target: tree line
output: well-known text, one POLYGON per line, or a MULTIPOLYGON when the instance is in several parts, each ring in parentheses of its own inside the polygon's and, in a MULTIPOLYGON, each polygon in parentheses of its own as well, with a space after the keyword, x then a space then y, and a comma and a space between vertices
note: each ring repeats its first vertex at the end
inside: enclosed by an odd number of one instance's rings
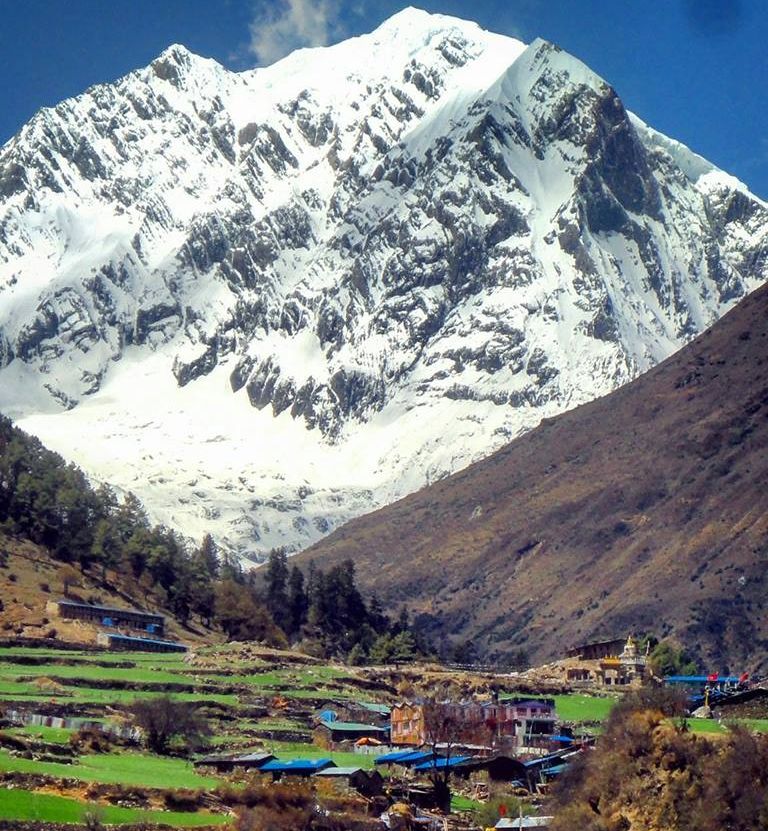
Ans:
POLYGON ((405 662, 431 653, 431 646, 412 625, 405 609, 393 620, 385 613, 375 594, 365 600, 356 584, 354 562, 348 559, 324 572, 310 561, 306 577, 296 565, 290 568, 285 551, 278 549, 271 552, 263 573, 264 597, 267 608, 276 624, 291 642, 300 644, 303 650, 316 654, 347 659, 351 664, 405 662))
POLYGON ((273 550, 264 569, 246 572, 236 559, 221 553, 210 534, 196 547, 165 526, 151 523, 140 501, 130 492, 122 500, 107 484, 92 489, 84 473, 0 415, 0 532, 28 539, 48 550, 55 559, 100 575, 105 582, 111 570, 139 585, 184 624, 195 614, 205 625, 222 629, 231 640, 261 640, 279 647, 294 643, 319 655, 347 658, 354 663, 407 661, 428 651, 428 645, 415 633, 405 612, 392 622, 374 597, 364 599, 356 585, 354 565, 350 560, 325 572, 311 564, 306 577, 296 566, 289 568, 284 550, 273 550))

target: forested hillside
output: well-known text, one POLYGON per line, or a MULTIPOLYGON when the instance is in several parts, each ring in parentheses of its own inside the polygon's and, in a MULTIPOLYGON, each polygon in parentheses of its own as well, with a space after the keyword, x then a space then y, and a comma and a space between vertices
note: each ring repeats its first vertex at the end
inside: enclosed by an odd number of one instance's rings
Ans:
MULTIPOLYGON (((371 660, 409 660, 429 649, 411 629, 406 614, 390 621, 374 596, 366 600, 356 586, 354 563, 344 560, 325 572, 311 563, 306 576, 295 566, 290 570, 284 550, 273 550, 262 573, 244 571, 238 562, 220 554, 210 534, 195 546, 164 525, 151 525, 140 501, 130 492, 122 499, 106 484, 93 489, 83 472, 13 425, 9 419, 0 416, 0 551, 29 541, 56 561, 74 568, 68 581, 75 583, 87 575, 89 584, 109 593, 117 591, 138 604, 169 612, 189 632, 235 640, 260 640, 280 647, 292 642, 317 655, 333 655, 361 663, 371 660)), ((45 583, 32 606, 41 607, 51 586, 45 583)))
POLYGON ((121 500, 109 486, 92 488, 82 471, 47 449, 36 439, 18 429, 6 418, 0 416, 0 529, 8 535, 42 546, 57 560, 75 565, 86 571, 100 570, 105 579, 110 569, 151 591, 150 599, 184 622, 194 613, 206 618, 212 615, 214 600, 212 581, 217 577, 219 567, 213 542, 208 537, 198 549, 192 549, 174 532, 162 526, 151 526, 141 503, 131 493, 121 500))

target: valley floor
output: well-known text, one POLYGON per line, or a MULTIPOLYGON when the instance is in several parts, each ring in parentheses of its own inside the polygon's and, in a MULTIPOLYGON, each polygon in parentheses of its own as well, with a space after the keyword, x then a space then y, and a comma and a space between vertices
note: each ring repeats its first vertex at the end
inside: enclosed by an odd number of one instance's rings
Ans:
MULTIPOLYGON (((330 702, 376 701, 392 703, 398 699, 398 687, 415 695, 448 682, 469 694, 487 692, 491 681, 514 692, 515 680, 427 666, 396 668, 351 668, 325 664, 305 656, 244 645, 205 647, 185 656, 0 646, 0 712, 5 712, 0 733, 0 822, 82 823, 90 812, 107 824, 157 823, 177 827, 221 826, 232 821, 233 804, 226 802, 230 777, 198 769, 184 756, 157 756, 116 738, 105 748, 91 749, 71 744, 82 721, 99 722, 112 729, 128 725, 124 706, 135 699, 167 695, 176 701, 197 701, 212 726, 209 753, 267 751, 284 760, 330 758, 340 766, 372 769, 375 757, 350 750, 328 750, 311 743, 315 713, 330 702), (20 713, 38 713, 34 724, 21 724, 20 713)), ((617 699, 564 692, 554 695, 561 720, 576 730, 598 733, 617 699)), ((690 720, 691 730, 712 733, 726 730, 717 721, 690 720)), ((479 803, 458 795, 453 806, 471 818, 479 803)), ((768 719, 742 720, 750 728, 768 731, 768 719)))

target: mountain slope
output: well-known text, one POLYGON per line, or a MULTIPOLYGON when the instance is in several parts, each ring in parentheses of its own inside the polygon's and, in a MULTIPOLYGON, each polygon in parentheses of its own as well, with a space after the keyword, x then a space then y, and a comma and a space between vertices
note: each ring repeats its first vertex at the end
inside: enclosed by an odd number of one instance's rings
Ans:
POLYGON ((525 649, 533 659, 546 658, 589 637, 648 631, 679 637, 712 668, 768 667, 767 571, 768 559, 768 286, 753 293, 702 336, 650 372, 614 393, 545 422, 485 460, 390 506, 352 522, 298 557, 331 563, 352 555, 362 584, 392 603, 409 601, 441 634, 475 639, 497 655, 525 649))
POLYGON ((276 545, 303 548, 346 519, 401 496, 464 466, 557 413, 617 388, 678 349, 768 276, 768 209, 741 184, 629 114, 613 89, 577 60, 544 40, 525 45, 459 20, 408 9, 369 34, 326 49, 302 50, 267 68, 237 74, 174 45, 148 67, 39 113, 0 152, 0 408, 94 476, 138 493, 156 518, 198 538, 209 529, 231 549, 258 556, 276 545))

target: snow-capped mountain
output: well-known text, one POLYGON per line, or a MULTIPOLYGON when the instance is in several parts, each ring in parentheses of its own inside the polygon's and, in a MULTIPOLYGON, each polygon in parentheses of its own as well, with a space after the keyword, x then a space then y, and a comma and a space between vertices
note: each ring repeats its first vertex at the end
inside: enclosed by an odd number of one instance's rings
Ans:
POLYGON ((299 51, 268 68, 236 73, 173 45, 148 67, 38 113, 0 152, 0 409, 94 476, 140 495, 155 517, 196 538, 207 530, 242 554, 262 554, 274 545, 303 548, 346 519, 397 498, 494 450, 547 417, 611 391, 672 353, 768 276, 768 208, 743 185, 627 112, 615 91, 578 60, 541 39, 528 46, 457 19, 407 9, 370 34, 328 48, 299 51))

